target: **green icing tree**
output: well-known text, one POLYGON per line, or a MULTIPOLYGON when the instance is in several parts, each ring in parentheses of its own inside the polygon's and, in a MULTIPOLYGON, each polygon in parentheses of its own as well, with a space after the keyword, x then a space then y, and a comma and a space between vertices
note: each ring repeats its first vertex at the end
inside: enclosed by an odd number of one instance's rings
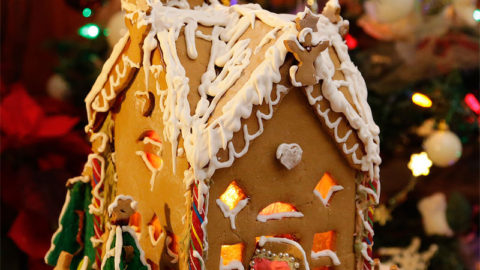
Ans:
MULTIPOLYGON (((122 241, 122 245, 119 266, 120 269, 133 270, 146 270, 151 268, 145 262, 145 256, 139 247, 135 232, 131 228, 127 226, 121 226, 122 234, 121 233, 122 241)), ((107 258, 106 257, 106 261, 102 269, 107 270, 115 270, 115 256, 111 256, 107 258)), ((115 234, 110 246, 110 249, 115 249, 117 235, 115 233, 118 227, 113 227, 111 233, 115 234)))
POLYGON ((89 237, 93 236, 93 217, 88 211, 88 206, 91 201, 91 184, 80 181, 75 182, 68 187, 67 196, 59 221, 59 227, 53 238, 52 245, 45 258, 46 263, 53 266, 56 266, 62 251, 66 252, 73 255, 70 269, 76 269, 84 256, 88 256, 90 264, 95 259, 95 253, 89 237))

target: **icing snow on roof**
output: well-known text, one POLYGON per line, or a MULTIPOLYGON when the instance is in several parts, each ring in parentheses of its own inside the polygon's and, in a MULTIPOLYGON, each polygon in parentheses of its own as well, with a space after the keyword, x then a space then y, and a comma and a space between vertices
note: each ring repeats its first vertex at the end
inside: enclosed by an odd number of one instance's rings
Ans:
MULTIPOLYGON (((271 113, 259 117, 260 121, 270 119, 273 113, 271 107, 279 102, 279 93, 285 93, 288 89, 278 84, 282 76, 280 69, 286 58, 287 50, 284 44, 285 39, 297 41, 299 34, 294 22, 297 17, 304 18, 306 11, 296 15, 275 14, 262 9, 259 5, 250 4, 246 5, 223 6, 217 2, 192 9, 181 9, 176 7, 189 7, 185 0, 184 1, 170 1, 165 5, 158 1, 151 3, 151 11, 147 13, 127 5, 127 18, 131 19, 138 13, 137 27, 144 25, 152 25, 143 43, 143 63, 138 63, 148 70, 151 66, 150 59, 153 51, 160 46, 165 64, 167 89, 156 89, 162 97, 160 107, 163 112, 164 136, 172 145, 172 155, 176 155, 179 137, 183 137, 186 156, 193 169, 195 179, 202 180, 211 177, 216 169, 231 166, 235 158, 243 156, 248 150, 249 142, 259 136, 263 131, 263 126, 254 134, 249 134, 246 125, 242 126, 241 120, 251 117, 255 105, 269 104, 271 113), (176 41, 183 27, 185 37, 188 57, 195 60, 198 56, 195 40, 200 37, 212 42, 210 58, 206 71, 201 78, 201 83, 198 89, 189 89, 189 80, 177 54, 176 41), (254 28, 260 21, 273 29, 257 44, 250 44, 253 40, 242 37, 249 28, 254 28), (240 151, 235 150, 231 141, 233 134, 244 129, 245 148, 240 151), (189 92, 197 90, 200 98, 192 113, 188 98, 189 92), (216 157, 220 149, 229 149, 229 159, 222 162, 216 157), (264 45, 269 45, 259 63, 251 61, 264 45), (242 80, 244 85, 239 85, 239 81, 247 68, 254 65, 254 69, 249 78, 242 80), (212 27, 211 35, 203 33, 197 29, 198 25, 212 27), (277 91, 277 100, 271 100, 273 88, 277 91), (222 71, 218 75, 214 67, 221 67, 222 71), (228 92, 228 99, 222 101, 228 92)), ((322 98, 328 99, 332 111, 341 113, 349 124, 357 133, 364 147, 365 154, 360 159, 354 158, 363 171, 369 172, 371 177, 378 179, 378 166, 381 161, 379 155, 379 130, 373 121, 370 109, 367 103, 367 92, 364 80, 355 66, 349 59, 347 47, 339 34, 339 28, 343 22, 333 23, 323 15, 318 15, 317 31, 312 33, 312 44, 317 44, 321 41, 328 41, 338 54, 345 80, 333 80, 334 66, 326 50, 320 55, 315 63, 317 79, 322 80, 322 98), (352 104, 338 88, 342 86, 346 87, 351 97, 352 104)), ((107 76, 126 43, 127 36, 119 42, 86 100, 89 120, 94 121, 96 97, 102 92, 107 76)), ((344 144, 344 152, 351 155, 355 149, 346 149, 344 144)), ((313 97, 309 96, 311 106, 316 105, 313 97)), ((328 114, 328 111, 322 111, 318 105, 318 113, 328 114)), ((144 81, 148 89, 148 75, 144 81)), ((339 144, 345 138, 336 138, 339 144)), ((330 123, 333 129, 336 123, 330 123)))

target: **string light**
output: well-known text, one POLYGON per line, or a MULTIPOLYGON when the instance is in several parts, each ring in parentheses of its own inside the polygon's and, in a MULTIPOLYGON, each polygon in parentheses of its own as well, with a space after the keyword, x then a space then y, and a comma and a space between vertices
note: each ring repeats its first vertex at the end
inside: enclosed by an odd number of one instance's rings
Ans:
POLYGON ((345 36, 345 40, 348 48, 351 50, 355 49, 358 45, 358 42, 352 35, 348 34, 345 36))
POLYGON ((430 98, 427 96, 423 94, 417 92, 412 95, 412 102, 417 105, 421 107, 428 108, 432 106, 432 102, 430 98))
POLYGON ((430 171, 430 167, 431 167, 433 163, 432 162, 429 158, 426 152, 422 152, 418 154, 412 154, 410 160, 408 164, 408 168, 412 171, 413 176, 417 177, 421 175, 427 176, 428 175, 430 171))
POLYGON ((90 23, 83 26, 79 29, 79 35, 85 38, 90 39, 94 39, 98 37, 100 33, 100 29, 97 24, 90 23))
POLYGON ((91 16, 93 12, 92 11, 90 8, 84 8, 82 12, 82 15, 87 18, 91 16))
POLYGON ((465 96, 464 100, 467 105, 474 113, 479 114, 480 114, 480 103, 476 97, 471 93, 470 93, 465 96))
POLYGON ((476 9, 473 13, 473 19, 478 22, 480 21, 480 9, 476 9))

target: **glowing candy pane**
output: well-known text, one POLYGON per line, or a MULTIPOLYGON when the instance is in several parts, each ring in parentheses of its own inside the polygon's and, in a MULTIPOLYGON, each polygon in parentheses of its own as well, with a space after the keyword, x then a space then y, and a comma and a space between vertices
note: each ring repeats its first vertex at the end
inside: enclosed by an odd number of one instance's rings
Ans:
POLYGON ((154 239, 158 239, 163 231, 162 228, 160 221, 156 215, 155 215, 152 219, 148 225, 153 227, 153 235, 154 239))
POLYGON ((288 203, 278 202, 276 202, 269 205, 260 211, 259 215, 269 215, 277 213, 294 212, 296 211, 296 208, 292 205, 288 203))
POLYGON ((160 142, 161 142, 161 139, 159 135, 154 131, 152 130, 148 130, 150 131, 146 131, 143 135, 143 137, 147 137, 153 140, 153 141, 160 142))
POLYGON ((246 196, 242 189, 237 185, 236 181, 232 181, 234 182, 230 183, 225 192, 220 196, 220 200, 228 206, 230 210, 234 209, 240 201, 246 198, 246 196))
POLYGON ((229 262, 236 261, 242 261, 243 255, 244 244, 242 243, 238 243, 240 244, 228 245, 222 245, 221 248, 221 256, 223 264, 223 265, 227 265, 231 263, 229 262))
POLYGON ((141 217, 140 213, 136 212, 131 216, 130 217, 129 222, 129 226, 131 226, 137 233, 140 232, 141 228, 141 217))
POLYGON ((329 232, 317 233, 315 234, 313 240, 312 251, 317 252, 324 251, 322 250, 327 250, 336 251, 336 233, 333 231, 327 231, 329 232))
POLYGON ((163 162, 162 158, 154 154, 148 153, 147 151, 146 156, 151 165, 156 169, 160 168, 161 167, 163 162))
POLYGON ((338 185, 329 173, 325 173, 322 177, 320 181, 318 183, 315 188, 316 191, 318 191, 322 198, 326 199, 328 196, 329 192, 332 187, 338 185))

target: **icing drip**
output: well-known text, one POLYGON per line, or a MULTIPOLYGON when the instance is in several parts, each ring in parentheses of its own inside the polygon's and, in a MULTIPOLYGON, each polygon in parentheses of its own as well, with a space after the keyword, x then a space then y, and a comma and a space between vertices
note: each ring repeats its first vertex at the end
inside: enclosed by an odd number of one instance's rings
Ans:
POLYGON ((235 220, 236 215, 247 205, 249 199, 247 198, 238 202, 238 205, 234 208, 230 210, 228 206, 222 201, 219 199, 216 200, 217 205, 219 206, 223 213, 225 217, 230 219, 231 223, 231 228, 235 230, 236 229, 235 220))
POLYGON ((237 260, 232 260, 227 264, 229 265, 224 265, 222 256, 221 258, 220 256, 220 260, 219 269, 222 270, 244 270, 243 263, 237 260))
POLYGON ((109 140, 108 136, 103 132, 99 132, 94 134, 90 137, 90 141, 92 144, 95 140, 100 139, 101 141, 100 145, 97 149, 99 153, 101 153, 105 151, 106 145, 109 140))
POLYGON ((172 257, 171 263, 177 263, 178 261, 178 254, 177 254, 170 249, 170 244, 172 243, 173 239, 169 236, 167 236, 165 246, 166 244, 167 254, 171 257, 172 257))
POLYGON ((257 46, 254 51, 254 54, 257 54, 266 44, 272 40, 274 40, 276 36, 276 33, 282 28, 278 27, 273 28, 271 31, 266 34, 257 46))
POLYGON ((269 220, 279 220, 285 218, 299 218, 304 216, 303 213, 297 211, 293 211, 291 212, 287 212, 277 213, 266 215, 258 214, 256 220, 261 222, 265 222, 269 220))
POLYGON ((339 265, 341 264, 336 252, 326 249, 328 250, 324 250, 317 252, 312 251, 311 254, 311 258, 314 259, 318 259, 321 257, 330 257, 334 265, 339 265))
MULTIPOLYGON (((191 167, 185 174, 184 184, 188 187, 194 182, 198 187, 198 212, 207 214, 208 186, 206 182, 217 169, 231 166, 234 160, 246 154, 252 141, 263 133, 263 121, 273 117, 273 108, 287 91, 286 86, 276 85, 281 79, 280 68, 284 62, 287 52, 284 44, 285 40, 303 41, 307 34, 311 35, 313 44, 328 40, 339 58, 345 80, 333 80, 335 66, 326 50, 315 61, 316 78, 322 81, 321 95, 313 98, 313 86, 306 86, 308 101, 317 111, 334 134, 335 140, 342 145, 343 152, 351 156, 353 163, 361 165, 361 170, 366 172, 377 185, 376 192, 367 186, 359 190, 368 194, 378 202, 379 190, 378 184, 380 159, 379 152, 379 131, 373 120, 367 101, 367 91, 365 83, 358 70, 349 59, 347 47, 339 34, 339 29, 345 22, 331 23, 326 16, 318 15, 317 32, 306 30, 298 32, 293 21, 297 18, 304 18, 306 11, 295 15, 279 15, 268 12, 253 4, 226 7, 213 0, 210 5, 199 6, 194 9, 178 9, 173 7, 189 8, 187 0, 171 0, 164 6, 161 1, 147 2, 152 7, 149 13, 133 11, 127 2, 123 0, 130 19, 138 15, 137 26, 146 25, 151 26, 143 45, 143 65, 145 72, 145 86, 149 88, 149 71, 157 78, 164 69, 167 89, 161 89, 157 79, 155 83, 160 109, 163 113, 164 138, 170 142, 173 163, 172 170, 176 174, 176 156, 182 152, 178 147, 179 135, 183 138, 185 155, 191 167), (189 80, 177 54, 176 42, 183 28, 188 57, 195 60, 198 56, 195 41, 196 37, 212 42, 211 51, 206 71, 202 76, 199 89, 189 89, 189 80), (250 58, 270 43, 263 59, 255 68, 245 83, 238 88, 220 110, 215 110, 221 99, 236 83, 250 64, 250 58), (273 28, 252 51, 251 40, 241 38, 249 28, 255 28, 258 20, 273 28), (251 117, 255 105, 268 104, 269 110, 266 114, 257 109, 258 130, 249 135, 247 124, 242 124, 242 120, 251 117), (353 131, 349 130, 341 138, 338 132, 338 125, 343 119, 354 129, 362 143, 349 147, 345 144, 353 131), (150 59, 153 51, 160 46, 165 66, 153 66, 150 59), (232 140, 234 133, 243 130, 245 144, 243 149, 235 149, 232 140), (188 99, 189 91, 198 91, 200 99, 192 116, 188 99), (220 149, 228 150, 228 158, 225 162, 218 159, 217 154, 220 149), (200 25, 212 28, 212 33, 207 35, 196 29, 200 25), (344 86, 352 98, 352 105, 338 88, 344 86), (325 98, 331 107, 322 111, 318 103, 325 98), (328 115, 330 111, 343 114, 332 122, 328 115), (355 153, 362 144, 365 148, 360 160, 355 153), (272 100, 272 89, 276 89, 276 99, 272 100), (216 69, 221 68, 217 75, 216 69)), ((140 63, 134 63, 125 55, 121 55, 129 38, 127 33, 114 48, 112 55, 106 63, 92 90, 86 99, 89 123, 87 130, 93 126, 94 112, 106 112, 116 94, 115 89, 130 68, 139 68, 140 63), (123 65, 114 65, 120 55, 123 65), (108 89, 104 89, 107 79, 110 85, 108 89)), ((298 67, 292 65, 289 71, 293 86, 301 86, 294 77, 298 67)), ((201 226, 203 233, 204 250, 208 250, 206 239, 206 217, 201 226)), ((329 10, 338 8, 338 1, 328 1, 329 10)), ((194 251, 192 257, 199 259, 203 268, 202 253, 194 251)), ((262 237, 261 242, 276 240, 262 237)), ((233 228, 235 215, 230 216, 233 228)), ((358 212, 364 222, 363 210, 358 212)), ((372 229, 364 223, 368 233, 372 229)), ((144 153, 138 153, 145 160, 144 153)), ((292 241, 291 245, 300 246, 292 241)))
POLYGON ((317 196, 322 202, 324 206, 328 206, 330 199, 334 192, 340 191, 344 189, 343 186, 339 185, 334 185, 336 186, 332 186, 329 190, 326 197, 324 199, 323 197, 320 193, 320 192, 315 189, 313 192, 315 196, 317 196))

